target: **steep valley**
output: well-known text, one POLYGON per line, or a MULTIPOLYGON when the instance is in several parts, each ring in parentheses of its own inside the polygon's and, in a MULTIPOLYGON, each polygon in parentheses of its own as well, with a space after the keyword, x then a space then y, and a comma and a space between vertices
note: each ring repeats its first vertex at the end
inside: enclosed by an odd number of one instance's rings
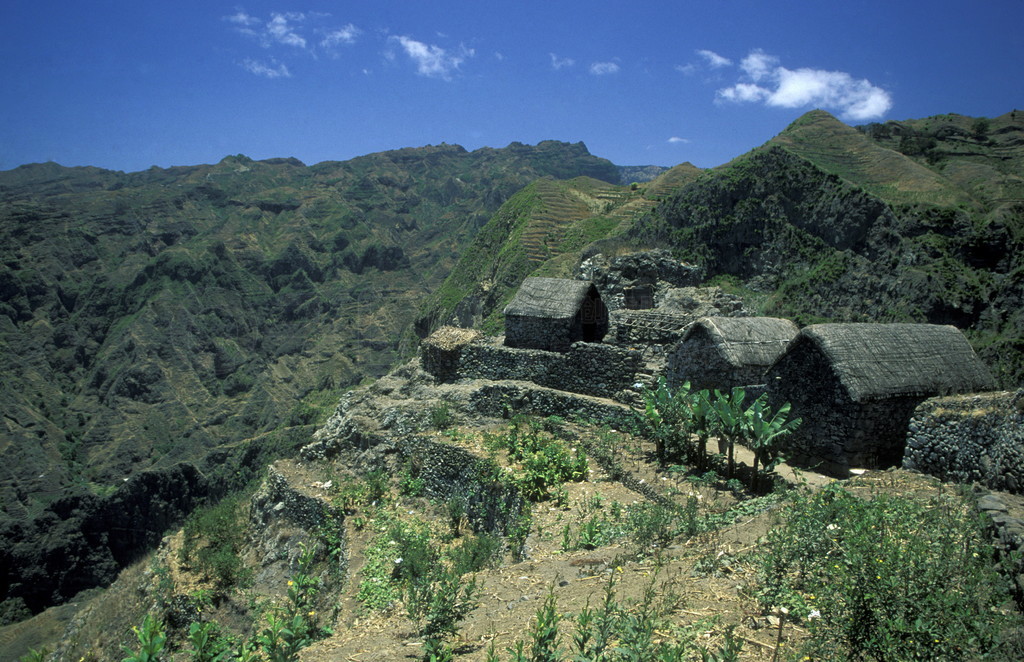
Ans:
MULTIPOLYGON (((776 496, 746 492, 727 480, 668 471, 652 462, 652 446, 623 423, 632 415, 621 403, 584 398, 576 417, 538 409, 531 424, 508 417, 560 392, 478 383, 439 384, 421 371, 415 357, 419 341, 444 324, 503 334, 502 311, 526 276, 572 277, 585 259, 664 248, 705 286, 750 312, 798 321, 908 321, 952 324, 962 329, 1006 390, 1024 385, 1024 117, 1018 111, 984 121, 955 114, 852 128, 821 111, 812 111, 760 147, 717 168, 620 168, 577 145, 552 141, 469 152, 453 144, 403 150, 308 166, 289 158, 255 161, 238 154, 216 164, 126 173, 38 164, 0 173, 0 391, 5 419, 0 436, 0 624, 0 648, 57 647, 64 659, 113 659, 147 610, 175 617, 179 645, 192 618, 217 621, 237 635, 257 634, 272 604, 285 604, 304 549, 316 549, 312 572, 324 588, 309 611, 335 632, 302 651, 300 660, 371 659, 377 649, 388 659, 420 659, 423 637, 402 611, 408 596, 392 596, 391 609, 367 610, 358 592, 374 559, 373 536, 407 527, 441 543, 446 564, 468 544, 498 545, 480 576, 494 599, 468 618, 456 659, 485 659, 487 641, 510 647, 527 632, 549 588, 576 614, 619 577, 622 598, 639 608, 647 583, 701 644, 722 651, 737 634, 748 659, 770 659, 783 637, 792 651, 808 638, 808 627, 754 612, 755 571, 747 556, 767 531, 780 525, 776 496), (498 475, 522 470, 494 440, 521 424, 590 454, 589 475, 535 505, 526 532, 515 529, 519 505, 498 475), (241 489, 246 495, 221 522, 237 533, 232 554, 253 576, 223 585, 183 551, 182 521, 241 489), (627 514, 671 503, 687 533, 639 544, 627 514), (444 471, 488 459, 495 462, 474 486, 453 488, 444 471), (446 534, 450 500, 465 487, 477 499, 446 534), (95 587, 107 587, 124 609, 104 607, 95 587)), ((897 472, 864 476, 861 489, 942 498, 948 487, 897 472)), ((214 542, 208 531, 193 536, 199 549, 214 542)), ((666 642, 690 636, 674 629, 666 642)))

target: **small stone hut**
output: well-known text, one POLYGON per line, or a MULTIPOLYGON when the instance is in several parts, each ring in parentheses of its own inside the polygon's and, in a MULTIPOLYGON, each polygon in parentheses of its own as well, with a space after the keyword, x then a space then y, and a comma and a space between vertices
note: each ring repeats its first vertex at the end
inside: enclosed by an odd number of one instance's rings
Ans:
POLYGON ((802 330, 766 374, 767 390, 773 408, 789 401, 792 405, 791 416, 804 419, 796 432, 779 440, 789 462, 845 477, 851 468, 883 468, 901 464, 909 422, 916 406, 928 397, 992 390, 996 384, 963 335, 956 327, 924 324, 851 323, 810 325, 802 330))
POLYGON ((608 312, 596 287, 588 281, 535 277, 526 279, 509 305, 504 309, 505 323, 505 345, 512 347, 553 351, 566 351, 572 343, 579 341, 590 342, 601 342, 609 329, 608 312))
POLYGON ((459 378, 459 371, 463 353, 466 347, 483 336, 479 331, 448 326, 443 326, 422 341, 420 348, 421 362, 424 369, 443 381, 453 381, 459 378))
POLYGON ((693 389, 724 389, 740 386, 763 384, 766 371, 782 354, 788 345, 799 332, 797 325, 789 320, 766 317, 704 317, 689 326, 679 343, 668 353, 665 379, 675 388, 688 381, 693 389))

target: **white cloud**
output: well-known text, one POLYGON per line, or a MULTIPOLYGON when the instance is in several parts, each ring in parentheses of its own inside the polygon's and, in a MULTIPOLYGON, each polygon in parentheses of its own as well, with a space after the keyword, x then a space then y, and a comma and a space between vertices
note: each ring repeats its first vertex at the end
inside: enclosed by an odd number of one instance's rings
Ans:
POLYGON ((433 77, 450 80, 453 73, 458 70, 467 57, 473 57, 476 51, 460 46, 459 53, 451 53, 435 45, 429 45, 404 36, 395 36, 390 39, 399 42, 406 54, 417 64, 417 73, 427 77, 433 77))
POLYGON ((732 65, 732 61, 729 59, 710 50, 704 49, 696 51, 696 53, 705 59, 711 68, 720 68, 732 65))
POLYGON ((596 62, 591 65, 589 70, 592 75, 605 75, 617 73, 620 69, 620 66, 614 62, 596 62))
POLYGON ((551 60, 551 64, 553 69, 557 70, 568 67, 571 67, 575 65, 575 60, 568 58, 562 58, 553 53, 549 53, 551 60))
POLYGON ((717 91, 718 100, 737 103, 762 102, 771 107, 795 108, 815 106, 839 111, 844 119, 859 121, 881 117, 892 107, 892 99, 888 92, 864 79, 856 79, 846 72, 830 71, 806 68, 791 70, 780 65, 778 58, 755 49, 742 60, 740 66, 748 79, 717 91))
POLYGON ((676 65, 674 68, 685 75, 690 75, 694 74, 697 70, 697 66, 691 63, 686 65, 676 65))
POLYGON ((237 13, 231 16, 225 17, 225 20, 243 26, 252 27, 261 23, 260 19, 252 16, 241 10, 240 9, 237 13))
POLYGON ((740 68, 756 82, 761 80, 778 68, 779 62, 778 58, 766 54, 759 49, 757 49, 748 54, 740 63, 740 68))
POLYGON ((671 144, 690 144, 692 141, 689 139, 675 136, 668 138, 667 142, 671 144))
POLYGON ((740 83, 731 87, 718 90, 718 97, 728 101, 737 102, 755 102, 770 96, 771 92, 765 88, 749 83, 740 83))
POLYGON ((304 15, 300 13, 290 13, 286 14, 274 13, 266 26, 266 35, 272 40, 285 45, 296 47, 301 49, 305 49, 307 43, 305 38, 298 34, 290 24, 290 21, 303 21, 304 15))
POLYGON ((292 75, 284 64, 273 61, 270 65, 248 58, 241 61, 240 66, 251 73, 273 79, 278 78, 288 78, 292 75))
POLYGON ((353 44, 362 32, 358 27, 351 23, 340 28, 328 31, 320 42, 320 46, 324 48, 330 48, 342 44, 353 44))

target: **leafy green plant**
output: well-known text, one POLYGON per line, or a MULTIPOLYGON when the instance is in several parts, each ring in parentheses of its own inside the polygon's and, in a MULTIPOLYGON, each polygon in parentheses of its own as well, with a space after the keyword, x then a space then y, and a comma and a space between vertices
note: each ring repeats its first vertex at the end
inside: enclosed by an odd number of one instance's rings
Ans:
POLYGON ((454 425, 455 417, 450 405, 446 402, 441 402, 430 409, 428 413, 429 421, 431 427, 438 430, 444 430, 454 425))
POLYGON ((516 474, 516 484, 529 501, 544 501, 551 497, 551 488, 556 488, 563 483, 585 480, 589 467, 586 453, 581 446, 570 451, 564 443, 543 431, 543 423, 532 419, 515 418, 512 422, 506 434, 498 439, 492 439, 492 443, 498 443, 508 450, 510 459, 519 464, 519 470, 516 474))
POLYGON ((187 518, 184 527, 184 541, 179 555, 184 562, 194 564, 214 580, 219 588, 224 589, 246 581, 251 573, 243 564, 238 554, 245 540, 245 529, 240 510, 248 494, 236 493, 223 499, 216 504, 198 509, 187 518))
POLYGON ((560 635, 558 627, 561 617, 557 609, 557 604, 553 588, 550 588, 544 603, 537 611, 529 633, 531 638, 530 658, 531 662, 559 662, 562 658, 562 650, 559 644, 560 635))
POLYGON ((653 547, 660 548, 668 545, 675 538, 679 531, 676 510, 663 504, 642 502, 628 508, 626 526, 631 535, 632 542, 643 552, 653 547))
POLYGON ((40 649, 32 649, 27 653, 19 658, 19 662, 44 662, 49 653, 48 649, 44 648, 40 649))
POLYGON ((690 383, 686 383, 673 392, 668 386, 666 379, 662 376, 658 380, 655 388, 642 387, 640 394, 645 406, 638 416, 638 424, 645 435, 655 442, 657 461, 664 466, 671 461, 694 461, 695 450, 690 443, 690 409, 688 402, 690 391, 690 383))
POLYGON ((725 394, 716 389, 711 405, 716 413, 715 425, 719 433, 720 443, 720 453, 725 454, 727 458, 727 477, 732 478, 734 474, 734 452, 735 444, 744 441, 747 421, 743 404, 746 397, 746 391, 741 387, 733 387, 729 393, 725 394))
POLYGON ((759 463, 765 475, 769 475, 782 459, 776 446, 777 439, 794 431, 801 424, 802 419, 787 420, 791 405, 787 401, 773 413, 767 403, 767 396, 763 394, 756 399, 745 413, 745 425, 748 442, 755 455, 750 486, 751 491, 757 491, 759 476, 759 463))
POLYGON ((711 403, 711 398, 709 390, 704 389, 695 392, 690 391, 686 402, 689 412, 690 427, 697 438, 695 453, 695 465, 698 471, 706 471, 709 467, 709 459, 707 453, 707 444, 711 434, 713 421, 716 413, 711 403))
POLYGON ((167 638, 162 623, 147 613, 140 627, 132 627, 138 641, 139 648, 136 653, 123 646, 124 651, 128 656, 122 662, 155 662, 162 659, 162 653, 166 645, 167 638))
POLYGON ((313 550, 302 547, 298 562, 298 568, 288 583, 286 607, 274 607, 266 617, 267 625, 256 637, 260 648, 271 662, 293 662, 298 659, 298 651, 312 643, 318 638, 330 633, 329 629, 317 627, 317 615, 313 607, 314 600, 319 588, 319 581, 309 573, 314 561, 313 550))
POLYGON ((457 632, 458 624, 477 607, 480 587, 474 576, 467 580, 454 569, 439 563, 426 575, 413 578, 406 584, 405 595, 406 608, 411 619, 419 624, 419 634, 430 640, 440 640, 457 632))
POLYGON ((769 532, 763 551, 757 557, 759 582, 755 595, 765 610, 787 609, 790 619, 802 620, 811 633, 805 653, 853 659, 974 659, 987 655, 1010 659, 1000 648, 1004 634, 1022 625, 1020 617, 1004 607, 1011 600, 1005 583, 992 566, 992 544, 969 504, 949 493, 923 501, 881 493, 866 501, 837 486, 831 485, 814 494, 798 493, 784 515, 782 524, 769 532))
POLYGON ((498 535, 487 533, 481 533, 476 535, 463 537, 461 543, 449 550, 448 555, 454 570, 460 574, 477 572, 495 564, 502 550, 503 541, 498 535))
POLYGON ((415 498, 423 496, 426 489, 426 484, 424 479, 419 474, 419 472, 410 461, 403 469, 399 477, 399 491, 402 495, 415 498))
POLYGON ((232 641, 222 635, 217 624, 212 622, 194 622, 190 624, 187 640, 190 647, 188 651, 192 662, 222 662, 233 659, 232 646, 232 641))

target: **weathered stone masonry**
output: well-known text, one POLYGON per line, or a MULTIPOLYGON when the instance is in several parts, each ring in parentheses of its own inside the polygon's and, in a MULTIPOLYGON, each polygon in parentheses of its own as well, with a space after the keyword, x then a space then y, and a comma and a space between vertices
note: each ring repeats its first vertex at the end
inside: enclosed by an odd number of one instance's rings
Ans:
POLYGON ((465 378, 529 381, 539 385, 575 393, 613 398, 622 391, 631 389, 642 366, 641 352, 602 344, 577 342, 571 345, 567 353, 540 350, 509 348, 487 339, 467 337, 461 342, 440 349, 430 337, 422 345, 423 367, 443 381, 465 378))
POLYGON ((903 467, 932 475, 944 480, 962 483, 979 483, 991 489, 1024 494, 1024 388, 1015 392, 999 392, 931 398, 917 407, 909 425, 903 467))

